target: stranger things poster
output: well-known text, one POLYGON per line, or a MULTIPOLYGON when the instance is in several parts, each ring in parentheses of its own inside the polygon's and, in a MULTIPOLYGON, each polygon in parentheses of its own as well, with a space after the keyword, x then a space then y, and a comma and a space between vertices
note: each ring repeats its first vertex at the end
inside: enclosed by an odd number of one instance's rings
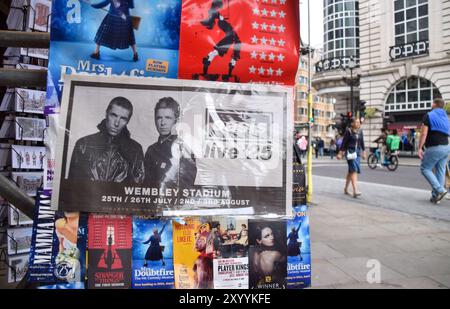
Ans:
POLYGON ((293 0, 182 0, 182 7, 180 37, 180 49, 179 78, 188 79, 246 83, 251 82, 273 83, 289 85, 295 84, 299 55, 299 1, 293 0))
POLYGON ((84 286, 86 267, 87 223, 87 215, 76 212, 54 212, 50 208, 51 191, 39 190, 37 192, 30 259, 28 278, 30 282, 69 284, 78 284, 84 286))
POLYGON ((89 258, 88 267, 88 288, 93 289, 127 289, 131 287, 131 268, 132 246, 132 216, 90 214, 88 224, 89 231, 88 246, 88 254, 89 258))
POLYGON ((249 220, 249 289, 287 289, 287 284, 286 280, 287 274, 287 255, 286 221, 282 220, 253 220, 249 220))
POLYGON ((53 0, 51 20, 51 39, 50 43, 46 101, 45 110, 46 114, 58 113, 60 107, 63 85, 63 76, 76 73, 83 74, 94 74, 106 76, 116 75, 137 76, 148 76, 172 78, 177 78, 180 17, 181 11, 181 0, 154 0, 150 1, 134 0, 53 0))
POLYGON ((157 219, 150 219, 144 216, 133 216, 133 260, 132 287, 138 289, 170 289, 174 287, 173 250, 172 235, 172 224, 171 220, 157 219))
POLYGON ((284 86, 264 85, 249 85, 200 81, 167 80, 146 78, 82 76, 68 76, 64 93, 62 110, 58 130, 58 139, 56 153, 56 168, 52 206, 60 210, 143 215, 185 215, 269 214, 284 215, 290 212, 292 196, 292 150, 287 145, 292 145, 292 89, 284 86))

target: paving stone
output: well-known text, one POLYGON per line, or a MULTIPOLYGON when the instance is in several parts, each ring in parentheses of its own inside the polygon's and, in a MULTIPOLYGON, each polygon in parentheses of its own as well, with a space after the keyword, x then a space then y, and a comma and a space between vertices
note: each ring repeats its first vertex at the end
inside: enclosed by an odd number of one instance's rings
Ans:
POLYGON ((335 250, 326 244, 321 242, 312 242, 311 245, 311 254, 313 258, 323 259, 324 258, 338 258, 345 257, 343 254, 335 250))
POLYGON ((378 227, 382 228, 400 235, 428 234, 439 233, 445 232, 441 229, 419 223, 414 221, 410 223, 402 222, 391 223, 379 224, 378 227))
POLYGON ((353 283, 357 281, 346 274, 337 267, 326 261, 316 261, 312 266, 312 287, 328 286, 331 284, 344 284, 353 283))
MULTIPOLYGON (((365 257, 356 257, 352 258, 343 258, 327 259, 330 263, 336 266, 347 274, 355 279, 360 282, 367 283, 371 283, 367 281, 367 274, 372 270, 372 266, 367 267, 367 264, 371 258, 365 257)), ((380 277, 382 281, 390 279, 405 278, 405 276, 401 274, 394 271, 388 267, 380 263, 380 277)))
POLYGON ((393 270, 410 278, 437 275, 443 275, 450 274, 450 259, 446 256, 440 255, 430 251, 424 252, 413 252, 409 254, 397 254, 379 258, 380 262, 393 270))
POLYGON ((414 235, 400 236, 394 237, 390 239, 390 243, 404 251, 408 252, 433 250, 443 248, 450 248, 450 241, 445 240, 440 234, 426 234, 422 235, 414 235))
POLYGON ((444 289, 448 288, 444 285, 440 283, 426 277, 417 277, 415 278, 398 279, 388 280, 384 283, 389 284, 396 286, 399 289, 444 289))
POLYGON ((432 276, 427 276, 431 279, 441 284, 447 286, 445 287, 450 288, 450 275, 430 275, 432 276))
POLYGON ((347 257, 357 257, 366 256, 372 258, 377 258, 381 255, 387 255, 395 253, 402 253, 403 251, 397 247, 390 244, 389 242, 389 238, 371 238, 369 239, 362 239, 340 240, 329 240, 326 244, 335 250, 343 254, 347 257))

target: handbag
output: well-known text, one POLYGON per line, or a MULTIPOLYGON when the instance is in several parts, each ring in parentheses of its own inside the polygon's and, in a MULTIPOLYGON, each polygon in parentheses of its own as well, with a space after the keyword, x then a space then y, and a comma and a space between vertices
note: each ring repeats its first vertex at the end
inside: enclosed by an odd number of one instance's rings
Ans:
POLYGON ((351 153, 347 150, 347 160, 356 160, 357 158, 357 153, 358 145, 359 135, 357 135, 356 143, 355 152, 351 153))
POLYGON ((140 17, 131 15, 130 18, 131 16, 132 27, 136 30, 138 30, 140 25, 141 19, 140 17))

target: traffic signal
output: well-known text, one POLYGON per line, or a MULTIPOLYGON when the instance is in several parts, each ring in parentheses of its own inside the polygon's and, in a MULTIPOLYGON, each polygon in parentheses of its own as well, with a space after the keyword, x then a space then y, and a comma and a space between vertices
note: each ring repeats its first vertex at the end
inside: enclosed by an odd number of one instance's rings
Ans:
POLYGON ((352 118, 352 114, 353 113, 349 112, 346 114, 341 114, 340 116, 340 120, 336 123, 335 127, 340 135, 344 135, 348 126, 349 126, 352 118))
POLYGON ((366 101, 362 100, 361 99, 359 106, 360 116, 361 118, 365 118, 366 106, 366 101))
POLYGON ((313 123, 314 123, 315 119, 315 110, 313 107, 312 112, 312 117, 310 118, 310 122, 313 123))

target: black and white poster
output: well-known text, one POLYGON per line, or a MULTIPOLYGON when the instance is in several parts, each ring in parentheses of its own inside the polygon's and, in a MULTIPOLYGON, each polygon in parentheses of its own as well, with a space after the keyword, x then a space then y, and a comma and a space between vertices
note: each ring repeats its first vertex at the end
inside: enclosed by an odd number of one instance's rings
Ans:
POLYGON ((185 215, 197 211, 212 211, 216 214, 286 214, 292 198, 292 152, 287 150, 287 145, 291 145, 293 88, 281 86, 226 84, 212 82, 120 77, 78 76, 72 75, 67 77, 64 89, 56 152, 56 167, 53 185, 54 192, 52 206, 60 210, 137 214, 185 215))

